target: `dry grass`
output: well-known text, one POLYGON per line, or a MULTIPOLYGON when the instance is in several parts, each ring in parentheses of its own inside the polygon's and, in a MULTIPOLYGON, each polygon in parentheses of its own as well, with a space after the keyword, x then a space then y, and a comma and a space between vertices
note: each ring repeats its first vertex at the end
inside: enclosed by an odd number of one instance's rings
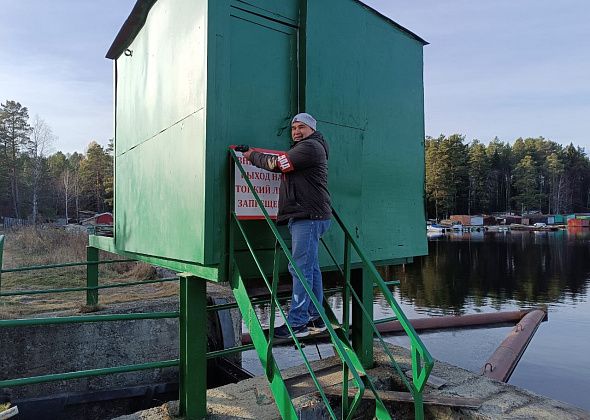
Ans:
MULTIPOLYGON (((85 261, 88 238, 85 233, 68 231, 51 227, 27 227, 4 232, 5 238, 3 269, 27 266, 54 264, 85 261)), ((2 274, 2 292, 61 288, 84 287, 86 282, 86 266, 79 266, 2 274)), ((0 297, 0 318, 10 318, 45 312, 69 310, 80 311, 87 311, 85 292, 0 297)), ((104 289, 99 291, 99 303, 105 307, 119 303, 161 298, 177 295, 178 287, 177 282, 170 282, 120 288, 104 289)), ((101 285, 153 279, 157 278, 156 270, 149 264, 132 262, 128 263, 104 264, 99 266, 99 281, 101 285)), ((118 255, 100 252, 100 260, 122 259, 118 255)))

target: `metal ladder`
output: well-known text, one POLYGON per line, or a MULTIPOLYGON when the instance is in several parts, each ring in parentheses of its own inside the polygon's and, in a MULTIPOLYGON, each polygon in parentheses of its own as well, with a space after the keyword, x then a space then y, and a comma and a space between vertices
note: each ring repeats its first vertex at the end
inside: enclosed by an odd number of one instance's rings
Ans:
MULTIPOLYGON (((338 214, 334 210, 334 218, 344 234, 344 263, 342 267, 323 239, 323 244, 343 278, 343 325, 341 325, 325 299, 322 303, 318 301, 293 258, 289 249, 269 215, 234 151, 230 148, 230 155, 241 173, 263 214, 266 222, 275 239, 272 278, 267 275, 242 222, 232 209, 229 242, 229 275, 231 287, 268 381, 278 409, 283 419, 297 419, 298 415, 292 401, 294 389, 284 380, 273 356, 275 312, 277 308, 290 332, 294 343, 301 355, 310 377, 320 395, 331 418, 352 419, 359 407, 365 391, 370 391, 375 402, 375 417, 379 419, 392 419, 373 382, 366 372, 361 361, 350 343, 349 307, 348 303, 351 298, 359 303, 365 323, 371 328, 381 344, 392 365, 413 397, 416 419, 423 419, 424 415, 422 393, 433 365, 432 358, 393 296, 386 283, 379 274, 372 262, 368 260, 338 214), (278 299, 279 268, 283 254, 289 261, 327 328, 327 334, 342 365, 342 381, 341 410, 337 415, 306 355, 300 340, 296 338, 278 299), (361 299, 352 286, 350 281, 352 248, 356 252, 366 273, 370 276, 374 286, 380 290, 411 341, 412 369, 412 381, 407 379, 375 325, 371 316, 364 307, 361 299), (268 330, 264 329, 256 313, 234 254, 234 236, 237 232, 241 235, 270 295, 270 321, 268 330)), ((235 178, 230 175, 230 183, 235 178)))

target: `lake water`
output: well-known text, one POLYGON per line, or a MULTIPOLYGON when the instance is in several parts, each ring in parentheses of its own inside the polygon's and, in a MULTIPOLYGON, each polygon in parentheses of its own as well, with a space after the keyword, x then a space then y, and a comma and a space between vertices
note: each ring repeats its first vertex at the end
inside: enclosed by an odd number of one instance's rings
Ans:
MULTIPOLYGON (((590 308, 588 288, 590 284, 590 230, 581 231, 533 232, 480 232, 449 234, 429 238, 429 256, 414 259, 415 263, 394 269, 392 278, 400 280, 401 284, 394 292, 409 318, 515 310, 544 305, 548 307, 548 321, 541 324, 511 377, 508 383, 590 410, 590 308)), ((434 358, 478 373, 487 360, 513 327, 500 328, 470 329, 421 334, 422 339, 434 358)), ((296 351, 286 347, 278 352, 279 366, 284 367, 301 363, 296 351)), ((257 374, 263 373, 253 351, 244 354, 244 366, 257 374)), ((376 295, 374 308, 375 318, 390 316, 381 296, 376 295)), ((387 341, 408 347, 407 339, 393 335, 387 341)), ((306 354, 313 359, 318 359, 317 348, 307 345, 306 354)), ((329 298, 332 308, 341 308, 342 302, 339 296, 329 298)), ((333 354, 329 345, 320 345, 320 355, 325 356, 333 354)))

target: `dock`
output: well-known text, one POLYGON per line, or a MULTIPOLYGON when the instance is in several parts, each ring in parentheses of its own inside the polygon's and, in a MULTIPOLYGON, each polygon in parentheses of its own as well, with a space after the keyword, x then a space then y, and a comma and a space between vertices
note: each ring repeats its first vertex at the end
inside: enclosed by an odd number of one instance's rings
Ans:
MULTIPOLYGON (((590 413, 572 405, 541 396, 520 388, 494 380, 437 360, 424 396, 426 418, 496 419, 523 418, 573 420, 590 419, 590 413)), ((207 391, 208 419, 280 419, 280 415, 268 388, 265 377, 261 376, 207 391)), ((409 419, 414 418, 411 400, 404 401, 409 395, 405 395, 401 382, 388 365, 387 356, 375 345, 375 366, 367 372, 376 380, 377 385, 383 392, 385 404, 398 414, 396 418, 409 419)), ((283 371, 285 378, 297 392, 294 401, 299 418, 312 419, 326 418, 327 413, 319 396, 306 381, 306 369, 300 365, 283 371)), ((333 389, 336 396, 341 386, 334 372, 340 373, 340 361, 332 357, 311 363, 315 371, 326 373, 322 377, 328 395, 333 389)), ((117 420, 136 420, 148 418, 161 420, 174 419, 178 413, 178 402, 172 402, 149 410, 117 418, 117 420)), ((412 356, 406 348, 390 345, 391 350, 403 369, 410 369, 412 356)), ((367 398, 362 400, 367 409, 360 408, 359 413, 367 413, 367 419, 372 418, 371 399, 367 398)), ((340 397, 333 397, 336 404, 340 397)))

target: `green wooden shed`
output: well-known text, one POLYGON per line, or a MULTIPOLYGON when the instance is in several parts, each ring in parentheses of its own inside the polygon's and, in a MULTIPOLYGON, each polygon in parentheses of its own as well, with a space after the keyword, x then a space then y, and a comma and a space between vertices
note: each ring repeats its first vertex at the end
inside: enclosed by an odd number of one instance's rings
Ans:
MULTIPOLYGON (((319 127, 331 146, 329 183, 334 206, 361 243, 370 259, 378 263, 400 263, 427 252, 424 204, 424 162, 423 39, 357 0, 139 0, 106 55, 114 61, 115 123, 115 249, 162 266, 192 273, 211 280, 224 280, 223 268, 227 253, 230 175, 229 144, 248 144, 282 151, 289 147, 289 118, 301 110, 316 116, 319 127)), ((326 238, 337 250, 340 243, 334 230, 326 238)), ((262 234, 257 246, 269 249, 262 234)), ((331 266, 324 254, 323 267, 331 266)))

